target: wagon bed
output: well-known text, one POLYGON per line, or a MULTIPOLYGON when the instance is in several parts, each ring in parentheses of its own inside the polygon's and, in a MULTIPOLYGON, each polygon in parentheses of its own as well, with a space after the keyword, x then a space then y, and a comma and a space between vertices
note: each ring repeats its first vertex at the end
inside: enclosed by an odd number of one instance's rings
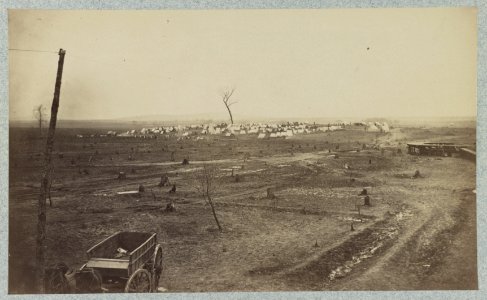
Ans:
POLYGON ((88 262, 75 272, 69 272, 68 265, 59 262, 51 271, 44 283, 47 291, 54 293, 67 293, 71 292, 92 293, 122 291, 132 293, 141 293, 158 291, 159 282, 163 268, 162 261, 162 248, 157 242, 157 233, 131 232, 117 232, 94 246, 87 251, 88 262))
POLYGON ((88 261, 85 267, 95 269, 101 274, 104 279, 114 277, 128 278, 137 270, 143 267, 152 257, 154 253, 156 245, 156 233, 126 232, 118 232, 109 237, 91 248, 87 252, 88 261), (116 258, 118 248, 121 248, 127 251, 126 255, 116 258))

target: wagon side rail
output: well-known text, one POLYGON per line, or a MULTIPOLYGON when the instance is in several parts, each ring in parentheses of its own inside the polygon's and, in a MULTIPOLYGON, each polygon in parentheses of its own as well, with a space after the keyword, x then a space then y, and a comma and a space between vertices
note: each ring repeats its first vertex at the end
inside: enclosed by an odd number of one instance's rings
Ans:
POLYGON ((111 242, 118 239, 118 235, 122 233, 120 232, 116 232, 116 233, 108 237, 102 241, 92 247, 88 250, 87 249, 86 253, 88 260, 92 258, 98 256, 95 254, 103 249, 107 248, 108 245, 112 243, 111 242))
POLYGON ((129 274, 131 274, 140 268, 143 268, 146 263, 151 259, 156 245, 156 238, 157 234, 153 233, 147 240, 129 254, 131 258, 129 266, 129 274))

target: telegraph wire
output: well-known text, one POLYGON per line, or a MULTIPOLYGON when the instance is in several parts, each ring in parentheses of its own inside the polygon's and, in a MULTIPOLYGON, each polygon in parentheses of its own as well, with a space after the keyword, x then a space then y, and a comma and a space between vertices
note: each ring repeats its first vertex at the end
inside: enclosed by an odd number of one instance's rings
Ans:
POLYGON ((30 49, 26 49, 12 48, 7 49, 10 51, 14 51, 29 52, 37 52, 52 53, 56 53, 56 54, 59 52, 55 51, 40 50, 30 49))

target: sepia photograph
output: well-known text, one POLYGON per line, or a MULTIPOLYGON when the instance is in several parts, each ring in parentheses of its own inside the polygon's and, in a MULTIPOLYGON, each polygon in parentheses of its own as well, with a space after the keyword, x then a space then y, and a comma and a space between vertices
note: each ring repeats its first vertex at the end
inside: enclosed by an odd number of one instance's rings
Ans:
POLYGON ((478 291, 477 244, 477 7, 441 7, 433 8, 237 9, 78 10, 8 9, 8 25, 8 294, 194 293, 225 292, 402 291, 478 291))

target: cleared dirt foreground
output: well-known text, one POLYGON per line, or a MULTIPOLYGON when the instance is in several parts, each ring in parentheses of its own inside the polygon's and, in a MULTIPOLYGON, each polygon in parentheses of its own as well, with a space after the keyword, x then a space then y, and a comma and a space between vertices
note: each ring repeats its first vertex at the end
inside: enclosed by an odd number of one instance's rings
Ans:
MULTIPOLYGON (((164 269, 160 284, 170 292, 231 291, 477 289, 475 163, 458 157, 413 156, 405 154, 405 143, 414 140, 442 140, 475 144, 475 129, 436 128, 431 130, 399 128, 388 134, 369 133, 349 127, 346 131, 298 136, 288 139, 258 140, 253 136, 241 136, 237 138, 207 137, 202 140, 152 139, 105 137, 76 138, 76 133, 91 134, 90 130, 59 130, 56 139, 55 171, 52 192, 53 207, 48 209, 47 250, 49 264, 62 261, 74 268, 86 262, 85 251, 92 245, 117 231, 124 230, 156 232, 164 250, 164 269), (195 189, 194 180, 204 163, 217 168, 215 201, 223 232, 218 232, 209 207, 195 189), (178 186, 175 194, 168 194, 170 187, 158 187, 160 177, 165 174, 178 186), (361 206, 359 215, 356 206, 364 201, 357 193, 367 187, 371 200, 371 207, 361 206), (117 195, 121 191, 137 190, 141 183, 146 191, 138 195, 117 195), (163 211, 170 200, 175 203, 176 212, 163 211), (267 187, 274 189, 275 199, 266 198, 267 187), (117 180, 118 172, 126 172, 126 180, 117 180), (417 169, 421 172, 421 178, 411 178, 417 169), (189 165, 181 165, 183 158, 189 158, 189 165), (175 161, 170 160, 174 151, 175 161)), ((36 196, 38 192, 41 140, 35 139, 36 131, 32 129, 11 128, 10 134, 9 263, 9 293, 32 293, 35 250, 36 196)))

